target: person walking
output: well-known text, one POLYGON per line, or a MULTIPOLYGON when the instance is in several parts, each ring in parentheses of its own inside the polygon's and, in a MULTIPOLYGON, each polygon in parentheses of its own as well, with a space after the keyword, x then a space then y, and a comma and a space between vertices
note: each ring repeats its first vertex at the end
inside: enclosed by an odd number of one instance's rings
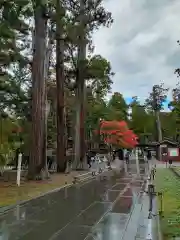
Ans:
POLYGON ((171 168, 172 164, 172 159, 170 159, 168 160, 169 164, 169 168, 171 168))
POLYGON ((125 160, 128 165, 129 163, 129 161, 130 155, 128 150, 125 154, 125 160))
POLYGON ((119 160, 124 160, 124 154, 122 149, 118 149, 117 152, 117 153, 119 160))
POLYGON ((145 148, 143 151, 143 158, 145 163, 149 162, 148 161, 147 156, 147 150, 145 148))
POLYGON ((72 148, 68 148, 66 151, 66 173, 70 173, 72 169, 72 150, 73 152, 72 148))
POLYGON ((150 150, 148 150, 147 155, 147 159, 150 160, 152 159, 152 155, 150 150))
POLYGON ((90 158, 92 158, 92 154, 90 150, 89 149, 86 155, 87 159, 87 163, 89 167, 90 169, 92 165, 91 163, 92 159, 90 158))

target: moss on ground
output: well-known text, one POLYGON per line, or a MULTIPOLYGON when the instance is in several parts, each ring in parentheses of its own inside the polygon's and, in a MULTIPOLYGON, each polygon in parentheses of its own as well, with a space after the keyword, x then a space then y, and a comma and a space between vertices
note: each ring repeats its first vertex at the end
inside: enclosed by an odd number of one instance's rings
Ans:
POLYGON ((167 169, 157 169, 155 181, 156 189, 157 192, 162 192, 163 194, 163 218, 161 218, 161 229, 165 240, 170 239, 175 236, 176 237, 180 237, 180 179, 177 178, 171 170, 167 169))

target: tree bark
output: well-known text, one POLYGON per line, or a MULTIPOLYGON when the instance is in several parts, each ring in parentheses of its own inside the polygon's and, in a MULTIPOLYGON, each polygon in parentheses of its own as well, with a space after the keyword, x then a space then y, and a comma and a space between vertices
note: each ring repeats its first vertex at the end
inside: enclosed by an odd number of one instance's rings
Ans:
POLYGON ((63 31, 62 16, 63 18, 62 12, 62 8, 59 0, 57 0, 56 5, 56 16, 57 20, 56 29, 56 74, 57 94, 57 172, 64 172, 66 168, 65 159, 65 135, 64 137, 65 131, 65 126, 64 105, 64 84, 65 80, 64 69, 64 46, 63 31))
POLYGON ((50 109, 49 110, 47 109, 48 105, 47 90, 47 83, 49 75, 50 60, 52 53, 53 44, 52 37, 52 31, 50 31, 49 36, 46 52, 45 59, 44 65, 45 63, 44 69, 45 87, 45 107, 44 111, 45 111, 44 127, 44 135, 43 152, 42 154, 43 158, 43 162, 44 176, 47 180, 49 178, 49 174, 47 160, 47 130, 48 132, 47 126, 48 116, 50 109))
POLYGON ((76 169, 78 169, 80 164, 80 154, 81 138, 80 129, 82 124, 81 113, 82 108, 81 107, 81 93, 80 86, 79 84, 76 90, 76 111, 75 128, 75 135, 74 144, 75 160, 74 158, 75 163, 74 164, 76 169))
POLYGON ((83 93, 82 91, 83 96, 82 97, 81 108, 81 112, 80 127, 80 136, 81 140, 80 145, 80 162, 82 162, 83 164, 85 157, 86 150, 85 131, 85 117, 86 113, 85 104, 85 94, 86 90, 85 85, 85 81, 84 79, 83 93))
POLYGON ((31 142, 32 142, 30 154, 29 170, 28 175, 29 179, 35 179, 40 173, 43 166, 42 165, 43 160, 42 159, 43 137, 43 124, 45 117, 45 113, 44 109, 45 103, 45 88, 44 69, 44 65, 46 45, 46 39, 47 19, 43 16, 44 12, 43 6, 37 6, 34 11, 35 17, 35 27, 34 50, 33 54, 32 75, 32 137, 31 142))
MULTIPOLYGON (((155 111, 156 126, 158 139, 158 142, 161 142, 162 140, 162 132, 160 119, 159 115, 159 111, 155 111)), ((161 146, 159 146, 158 151, 157 157, 159 160, 160 162, 162 158, 161 153, 161 146)))
POLYGON ((157 121, 157 125, 158 135, 158 141, 162 141, 162 134, 161 123, 159 115, 159 111, 156 111, 155 113, 157 121))
POLYGON ((76 115, 75 136, 75 162, 76 168, 79 168, 80 163, 83 163, 85 154, 85 139, 84 124, 85 120, 84 117, 84 113, 85 107, 84 109, 85 99, 85 95, 84 97, 85 91, 85 74, 84 76, 86 69, 85 70, 86 50, 86 23, 84 17, 85 17, 84 12, 85 4, 85 0, 81 0, 80 3, 80 28, 81 32, 79 34, 78 58, 77 71, 77 78, 76 80, 77 84, 76 99, 77 103, 76 108, 76 115))

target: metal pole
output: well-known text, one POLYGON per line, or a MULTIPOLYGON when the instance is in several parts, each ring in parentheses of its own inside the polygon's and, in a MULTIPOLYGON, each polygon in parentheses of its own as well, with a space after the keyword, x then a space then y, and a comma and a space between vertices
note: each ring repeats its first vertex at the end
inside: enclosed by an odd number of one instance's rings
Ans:
POLYGON ((125 159, 124 164, 124 170, 127 175, 128 172, 127 163, 125 159))

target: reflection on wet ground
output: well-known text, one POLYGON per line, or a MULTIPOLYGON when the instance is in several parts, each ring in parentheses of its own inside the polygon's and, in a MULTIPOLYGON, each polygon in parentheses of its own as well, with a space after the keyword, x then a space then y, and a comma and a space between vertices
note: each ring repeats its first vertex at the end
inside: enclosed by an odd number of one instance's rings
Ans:
POLYGON ((128 220, 128 214, 110 213, 108 213, 103 219, 95 228, 92 232, 87 238, 87 240, 94 240, 92 239, 101 240, 108 240, 113 239, 111 240, 120 239, 123 235, 123 233, 122 228, 123 230, 128 220))
POLYGON ((112 187, 112 190, 116 190, 121 191, 125 188, 127 184, 123 184, 119 183, 115 185, 112 187))
POLYGON ((133 198, 131 197, 120 197, 112 209, 112 213, 122 213, 129 214, 131 211, 132 206, 133 208, 133 198))
POLYGON ((82 240, 93 240, 91 239, 100 240, 117 240, 121 239, 131 213, 138 199, 143 182, 144 170, 144 166, 141 166, 140 172, 141 176, 136 177, 136 169, 134 165, 132 165, 129 170, 132 173, 128 176, 121 173, 114 173, 113 171, 104 173, 106 179, 98 177, 96 179, 81 185, 74 185, 70 187, 37 199, 31 201, 24 205, 10 210, 5 214, 0 215, 0 235, 1 239, 6 240, 37 240, 41 239, 46 240, 69 240, 73 239, 82 240))

